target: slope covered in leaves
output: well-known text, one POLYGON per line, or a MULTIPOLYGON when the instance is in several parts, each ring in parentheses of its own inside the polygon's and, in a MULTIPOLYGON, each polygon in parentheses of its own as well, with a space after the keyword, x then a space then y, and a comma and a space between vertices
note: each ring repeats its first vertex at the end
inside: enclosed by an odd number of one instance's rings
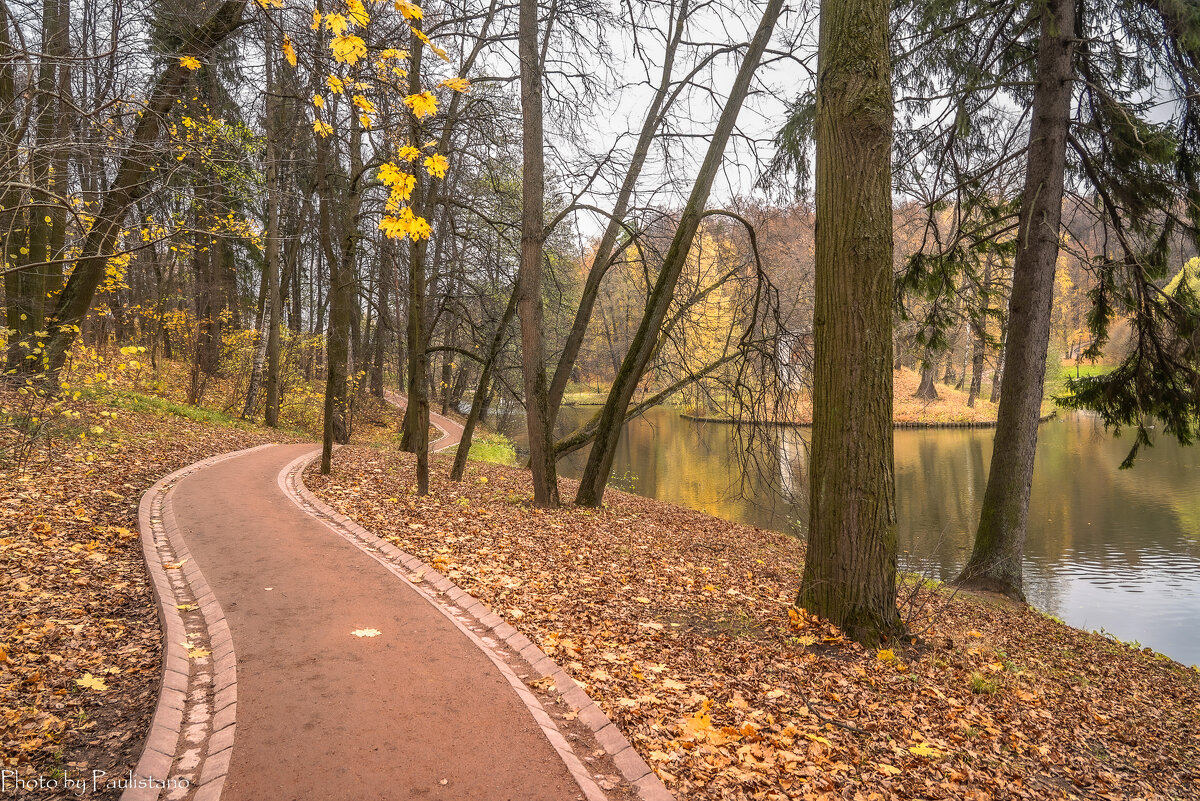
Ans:
MULTIPOLYGON (((150 399, 110 395, 103 398, 117 407, 81 400, 69 401, 59 412, 59 424, 42 439, 24 470, 18 470, 10 447, 0 462, 0 613, 5 623, 0 635, 0 767, 33 777, 85 779, 97 768, 116 778, 137 762, 156 697, 161 666, 160 627, 142 559, 137 530, 137 508, 141 495, 160 477, 207 456, 267 442, 276 437, 260 429, 201 422, 172 413, 173 406, 150 399)), ((6 390, 0 396, 0 406, 13 410, 27 401, 6 390)), ((92 794, 89 787, 88 798, 117 798, 120 790, 92 794)), ((60 797, 78 797, 73 790, 59 790, 60 797)), ((2 431, 11 445, 15 430, 2 431)), ((59 797, 49 790, 37 798, 59 797)))
POLYGON ((867 652, 791 605, 803 557, 801 545, 787 536, 732 524, 674 506, 611 491, 604 511, 569 508, 545 513, 530 508, 531 487, 524 471, 473 463, 463 484, 448 483, 446 458, 435 458, 432 496, 414 496, 412 458, 403 454, 348 447, 337 453, 333 477, 305 476, 313 491, 366 527, 428 561, 537 642, 585 686, 680 799, 934 798, 949 799, 1060 798, 1183 798, 1200 796, 1200 676, 1169 661, 1060 624, 1022 607, 922 587, 906 589, 902 601, 912 629, 924 631, 919 645, 867 652))

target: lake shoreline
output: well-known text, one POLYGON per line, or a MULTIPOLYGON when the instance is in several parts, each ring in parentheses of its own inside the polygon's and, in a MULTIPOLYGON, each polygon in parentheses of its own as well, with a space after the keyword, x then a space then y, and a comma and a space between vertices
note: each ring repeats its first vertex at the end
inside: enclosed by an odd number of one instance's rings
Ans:
MULTIPOLYGON (((679 417, 690 421, 728 425, 746 424, 751 425, 765 425, 794 428, 812 428, 812 421, 800 421, 758 420, 740 421, 729 418, 700 416, 678 410, 679 417)), ((893 427, 899 429, 952 429, 956 428, 975 429, 996 428, 997 421, 976 421, 893 421, 893 427)), ((1059 416, 1057 410, 1053 410, 1039 418, 1039 423, 1044 423, 1059 416)))

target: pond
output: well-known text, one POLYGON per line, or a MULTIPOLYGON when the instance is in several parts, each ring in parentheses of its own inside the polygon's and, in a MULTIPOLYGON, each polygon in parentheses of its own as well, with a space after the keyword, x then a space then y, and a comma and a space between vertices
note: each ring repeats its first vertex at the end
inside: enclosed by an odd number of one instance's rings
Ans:
MULTIPOLYGON (((1040 432, 1032 492, 1025 569, 1027 598, 1034 606, 1082 629, 1106 631, 1125 641, 1137 641, 1188 665, 1200 663, 1200 446, 1184 448, 1162 435, 1153 448, 1143 450, 1132 470, 1117 469, 1128 450, 1129 437, 1112 438, 1094 417, 1073 413, 1044 423, 1040 432)), ((807 430, 789 428, 771 445, 757 447, 758 467, 744 483, 734 454, 740 446, 730 425, 685 421, 671 408, 659 407, 627 425, 613 466, 614 486, 732 520, 804 536, 807 518, 805 463, 807 430)), ((895 434, 898 535, 902 568, 941 580, 951 580, 963 566, 970 549, 991 456, 992 432, 987 429, 900 429, 895 434)), ((587 458, 584 450, 560 461, 560 475, 578 478, 587 458)), ((566 431, 597 411, 588 407, 565 407, 560 417, 566 431)), ((519 444, 521 421, 511 420, 506 427, 519 444)))

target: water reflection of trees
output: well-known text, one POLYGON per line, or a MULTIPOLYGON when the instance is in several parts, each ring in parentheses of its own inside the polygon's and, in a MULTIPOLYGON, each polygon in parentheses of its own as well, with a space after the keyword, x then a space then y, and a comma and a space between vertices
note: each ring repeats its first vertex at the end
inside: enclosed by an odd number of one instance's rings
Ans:
MULTIPOLYGON (((1129 446, 1110 437, 1090 418, 1074 415, 1042 426, 1030 506, 1027 577, 1029 598, 1042 609, 1056 610, 1074 582, 1131 588, 1159 580, 1200 583, 1200 453, 1164 441, 1143 455, 1132 471, 1116 469, 1129 446)), ((783 428, 754 463, 767 467, 742 476, 734 450, 739 444, 728 426, 683 421, 670 409, 657 409, 627 427, 614 468, 621 484, 647 496, 661 498, 728 519, 803 535, 807 516, 807 429, 783 428)), ((972 541, 990 457, 990 430, 898 430, 895 439, 899 547, 902 567, 941 579, 951 579, 963 565, 972 541)), ((562 474, 573 475, 569 463, 562 474)))

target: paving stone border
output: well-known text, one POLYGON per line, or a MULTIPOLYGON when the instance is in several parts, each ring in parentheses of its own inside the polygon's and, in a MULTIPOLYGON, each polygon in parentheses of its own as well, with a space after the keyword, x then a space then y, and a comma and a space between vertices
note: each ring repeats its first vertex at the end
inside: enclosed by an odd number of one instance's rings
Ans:
POLYGON ((301 507, 397 576, 448 618, 485 653, 517 693, 582 790, 588 801, 607 801, 607 797, 588 767, 569 743, 533 690, 519 677, 505 657, 511 652, 532 667, 531 681, 550 677, 564 704, 577 711, 577 721, 583 724, 643 801, 675 801, 672 795, 619 729, 576 682, 539 647, 477 599, 462 590, 427 563, 380 538, 318 499, 303 483, 302 474, 320 452, 300 456, 281 471, 277 480, 283 492, 301 507))
POLYGON ((158 701, 141 757, 128 779, 120 801, 218 801, 230 763, 235 732, 236 702, 236 663, 231 634, 223 611, 183 539, 173 511, 173 489, 187 476, 212 465, 273 446, 268 444, 206 458, 174 472, 155 483, 140 499, 139 526, 143 555, 157 605, 164 639, 163 669, 158 701))

